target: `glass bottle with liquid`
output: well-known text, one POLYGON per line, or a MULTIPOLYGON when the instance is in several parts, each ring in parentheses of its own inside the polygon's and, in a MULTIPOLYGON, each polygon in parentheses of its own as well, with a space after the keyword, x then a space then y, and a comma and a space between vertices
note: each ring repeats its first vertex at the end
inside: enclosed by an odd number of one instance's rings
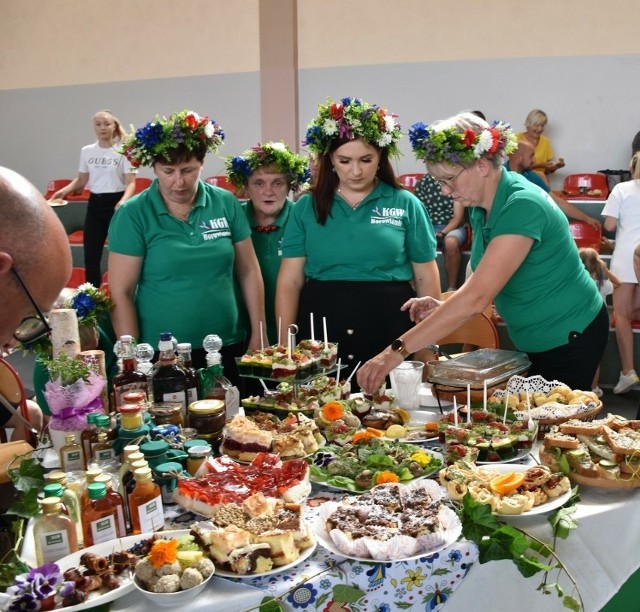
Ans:
POLYGON ((75 434, 71 433, 65 436, 65 445, 60 448, 60 461, 62 469, 66 472, 81 471, 85 470, 85 463, 83 449, 82 445, 76 442, 75 434))
POLYGON ((177 346, 178 360, 179 364, 183 369, 187 378, 187 406, 198 400, 200 393, 200 382, 197 374, 192 364, 191 351, 192 353, 192 347, 190 343, 178 343, 177 346))
POLYGON ((81 512, 83 511, 89 500, 88 493, 88 486, 95 481, 95 478, 103 473, 102 469, 97 467, 89 468, 85 473, 85 483, 81 495, 80 500, 80 504, 81 512))
POLYGON ((164 516, 161 492, 159 485, 153 481, 151 469, 147 466, 134 470, 135 487, 132 492, 129 499, 130 507, 130 513, 132 525, 132 533, 135 535, 152 531, 161 531, 164 527, 164 516))
POLYGON ((37 565, 41 566, 46 563, 53 563, 69 554, 78 550, 78 544, 75 527, 72 520, 68 516, 64 515, 62 502, 59 497, 47 497, 41 501, 42 513, 35 519, 33 529, 37 565))
POLYGON ((126 536, 126 532, 121 530, 118 519, 118 511, 113 499, 108 498, 105 484, 101 482, 94 482, 88 485, 88 504, 83 508, 82 516, 84 539, 84 546, 87 547, 96 544, 113 540, 126 536))
POLYGON ((159 361, 155 364, 152 383, 154 403, 167 402, 180 402, 183 407, 183 417, 186 421, 187 393, 187 378, 185 373, 181 367, 177 364, 173 344, 172 335, 168 332, 163 332, 160 337, 159 349, 160 353, 159 361))
POLYGON ((106 499, 111 500, 117 512, 117 516, 119 531, 126 534, 127 530, 126 526, 124 505, 122 496, 113 488, 113 478, 108 474, 102 474, 95 479, 95 482, 104 484, 106 489, 106 499))
POLYGON ((112 442, 108 438, 108 433, 105 431, 100 431, 97 437, 97 442, 94 448, 94 460, 99 464, 103 464, 107 462, 113 462, 116 458, 116 454, 112 442))
POLYGON ((84 461, 84 469, 87 469, 93 456, 93 447, 97 441, 98 427, 96 423, 96 420, 100 413, 93 413, 87 414, 87 421, 88 425, 81 435, 81 443, 83 451, 84 461))
POLYGON ((83 534, 80 501, 77 494, 73 488, 67 486, 67 478, 66 473, 59 471, 55 471, 47 474, 45 477, 49 484, 44 486, 44 497, 60 497, 67 514, 74 524, 76 531, 77 542, 79 547, 83 547, 83 534), (57 493, 47 487, 58 487, 57 493))
POLYGON ((220 337, 214 334, 210 334, 205 337, 203 341, 203 348, 207 351, 206 355, 207 367, 197 371, 200 379, 201 396, 205 399, 215 399, 225 401, 225 412, 226 418, 237 413, 239 405, 239 392, 224 375, 220 351, 223 343, 220 337))
POLYGON ((124 448, 123 453, 123 461, 118 474, 118 492, 122 498, 124 504, 125 522, 128 530, 130 530, 130 522, 128 497, 133 488, 132 484, 128 490, 129 483, 134 483, 133 476, 133 472, 131 468, 132 461, 139 461, 144 459, 144 455, 139 450, 139 446, 135 445, 131 445, 124 448))
POLYGON ((135 342, 132 336, 128 335, 120 336, 117 352, 122 364, 122 370, 112 378, 116 408, 118 412, 124 402, 123 395, 128 392, 133 391, 143 392, 146 400, 148 393, 148 383, 147 376, 137 370, 137 364, 135 348, 135 342))

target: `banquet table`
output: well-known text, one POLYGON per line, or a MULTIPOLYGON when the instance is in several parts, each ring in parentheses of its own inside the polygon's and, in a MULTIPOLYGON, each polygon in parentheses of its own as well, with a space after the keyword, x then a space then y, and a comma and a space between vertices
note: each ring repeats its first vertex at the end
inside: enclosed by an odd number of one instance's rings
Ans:
MULTIPOLYGON (((399 562, 365 562, 349 559, 325 549, 319 544, 313 553, 297 565, 281 572, 261 577, 231 578, 216 577, 191 606, 192 611, 219 609, 232 612, 257 609, 264 596, 277 597, 286 610, 361 612, 403 610, 438 610, 451 611, 480 609, 495 612, 517 610, 523 612, 566 610, 556 595, 545 595, 537 590, 542 574, 525 579, 510 560, 479 564, 476 545, 462 538, 433 555, 399 562)), ((578 524, 566 540, 557 540, 556 553, 576 581, 587 612, 600 610, 640 567, 637 545, 640 540, 640 523, 636 519, 640 493, 637 489, 604 489, 582 486, 579 490, 581 497, 574 516, 578 524)), ((546 514, 505 518, 511 524, 548 543, 552 542, 552 531, 546 514)), ((167 529, 186 529, 201 517, 176 506, 169 506, 165 513, 167 529)), ((315 524, 318 505, 339 494, 323 486, 314 484, 312 493, 306 502, 306 519, 315 524)), ((133 591, 110 604, 110 611, 148 610, 148 603, 138 592, 133 591)), ((30 565, 35 563, 32 532, 28 529, 22 556, 30 565)), ((567 593, 572 592, 567 576, 551 573, 548 583, 559 582, 567 593)), ((537 448, 520 463, 536 464, 537 448)), ((630 609, 611 605, 606 612, 630 609)))

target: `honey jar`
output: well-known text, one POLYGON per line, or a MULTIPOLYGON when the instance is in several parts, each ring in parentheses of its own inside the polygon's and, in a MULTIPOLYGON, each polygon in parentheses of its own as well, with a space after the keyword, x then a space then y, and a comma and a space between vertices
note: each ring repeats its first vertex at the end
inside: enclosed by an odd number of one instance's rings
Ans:
POLYGON ((189 423, 190 427, 196 429, 198 433, 198 438, 204 439, 209 441, 214 440, 220 437, 226 420, 225 409, 225 402, 222 400, 210 399, 204 399, 191 403, 188 409, 189 423))
POLYGON ((182 402, 164 402, 160 403, 157 403, 149 409, 149 412, 155 424, 155 425, 172 424, 181 427, 184 425, 182 410, 183 406, 182 402))

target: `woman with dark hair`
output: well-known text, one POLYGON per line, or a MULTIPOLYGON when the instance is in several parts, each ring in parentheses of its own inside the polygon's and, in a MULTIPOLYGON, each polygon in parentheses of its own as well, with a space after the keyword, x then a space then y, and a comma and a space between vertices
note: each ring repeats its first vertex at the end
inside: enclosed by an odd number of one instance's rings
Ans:
POLYGON ((436 259, 436 243, 433 229, 423 206, 415 196, 398 185, 390 160, 391 156, 398 155, 399 126, 395 116, 384 109, 356 99, 346 98, 335 104, 330 100, 319 108, 319 114, 309 126, 304 143, 318 159, 317 175, 311 192, 302 196, 294 208, 285 231, 282 260, 276 292, 276 315, 281 318, 282 330, 292 323, 298 323, 300 338, 309 338, 311 313, 319 323, 326 316, 330 341, 338 341, 341 360, 348 366, 369 358, 384 347, 387 333, 404 332, 412 326, 407 313, 400 312, 399 305, 414 295, 440 294, 440 282, 436 259))
POLYGON ((216 152, 225 135, 217 123, 192 111, 185 110, 165 118, 157 118, 135 132, 124 142, 124 153, 134 167, 152 166, 156 177, 152 185, 117 210, 109 231, 109 288, 114 305, 112 320, 117 337, 127 333, 140 341, 156 346, 161 332, 170 331, 181 342, 192 343, 194 368, 205 366, 203 339, 207 334, 216 333, 223 341, 222 357, 225 373, 232 381, 238 382, 234 357, 242 354, 245 335, 234 290, 234 275, 238 278, 251 324, 250 349, 260 348, 259 323, 264 320, 264 287, 246 216, 232 192, 205 183, 200 177, 206 152, 216 152))

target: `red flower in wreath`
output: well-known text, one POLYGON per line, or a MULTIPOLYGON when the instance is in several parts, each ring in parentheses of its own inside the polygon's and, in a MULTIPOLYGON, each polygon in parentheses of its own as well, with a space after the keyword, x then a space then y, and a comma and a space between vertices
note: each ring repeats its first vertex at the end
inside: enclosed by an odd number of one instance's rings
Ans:
POLYGON ((492 145, 488 151, 489 154, 492 154, 496 152, 499 146, 500 140, 500 135, 498 131, 494 128, 490 128, 490 132, 492 136, 493 141, 492 145))
POLYGON ((466 146, 471 147, 475 142, 476 137, 476 133, 472 130, 471 129, 467 129, 466 131, 465 129, 463 141, 466 146))
POLYGON ((197 128, 199 124, 198 120, 193 114, 189 114, 185 116, 184 120, 187 126, 191 128, 191 129, 195 129, 197 128))
POLYGON ((342 119, 344 111, 344 108, 342 104, 338 103, 335 103, 331 105, 331 110, 330 108, 331 115, 334 120, 338 120, 342 119))

